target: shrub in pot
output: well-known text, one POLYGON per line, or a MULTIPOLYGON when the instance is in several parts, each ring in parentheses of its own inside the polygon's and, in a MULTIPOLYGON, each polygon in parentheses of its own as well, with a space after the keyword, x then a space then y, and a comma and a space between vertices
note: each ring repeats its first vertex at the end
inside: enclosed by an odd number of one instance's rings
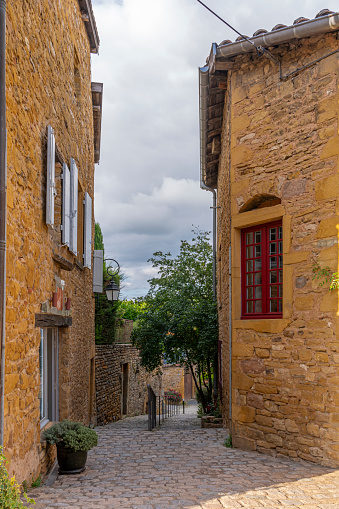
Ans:
POLYGON ((57 456, 59 467, 59 473, 64 474, 73 474, 82 472, 85 468, 85 464, 87 459, 87 451, 97 445, 98 437, 95 431, 75 421, 64 420, 54 424, 43 433, 46 441, 51 444, 56 444, 57 450, 57 456))

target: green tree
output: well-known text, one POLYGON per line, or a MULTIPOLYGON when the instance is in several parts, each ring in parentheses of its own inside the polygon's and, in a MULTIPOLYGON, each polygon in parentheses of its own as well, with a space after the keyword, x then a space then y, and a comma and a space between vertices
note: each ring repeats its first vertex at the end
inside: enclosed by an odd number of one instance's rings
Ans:
MULTIPOLYGON (((95 340, 96 344, 102 344, 113 343, 115 338, 117 311, 119 303, 117 302, 111 302, 107 300, 105 291, 101 294, 96 293, 95 308, 95 340)), ((99 249, 104 251, 103 235, 99 223, 95 223, 94 249, 99 250, 99 249)), ((103 270, 104 288, 111 278, 107 272, 106 265, 104 262, 103 270)))
POLYGON ((213 297, 212 247, 209 242, 209 233, 195 229, 192 241, 181 241, 179 254, 175 257, 168 253, 156 252, 150 260, 154 268, 158 269, 158 276, 150 280, 150 289, 144 300, 145 308, 139 317, 138 324, 132 334, 134 344, 140 349, 143 366, 150 371, 160 367, 164 358, 168 362, 181 364, 191 370, 195 384, 204 408, 212 401, 213 379, 213 361, 217 352, 218 334, 217 309, 213 297))
POLYGON ((145 307, 145 304, 142 298, 126 300, 119 301, 118 310, 117 312, 119 319, 126 320, 133 320, 135 323, 145 307))
POLYGON ((94 249, 99 250, 104 250, 103 236, 101 228, 99 223, 96 222, 95 224, 94 243, 94 249))

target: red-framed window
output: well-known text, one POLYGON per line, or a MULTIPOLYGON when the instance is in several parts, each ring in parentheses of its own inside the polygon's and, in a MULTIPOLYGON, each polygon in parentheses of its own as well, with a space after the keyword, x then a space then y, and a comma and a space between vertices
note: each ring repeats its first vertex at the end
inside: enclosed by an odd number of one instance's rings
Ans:
POLYGON ((241 231, 241 279, 242 301, 242 319, 259 318, 282 318, 283 278, 283 252, 282 221, 273 222, 248 228, 241 231))

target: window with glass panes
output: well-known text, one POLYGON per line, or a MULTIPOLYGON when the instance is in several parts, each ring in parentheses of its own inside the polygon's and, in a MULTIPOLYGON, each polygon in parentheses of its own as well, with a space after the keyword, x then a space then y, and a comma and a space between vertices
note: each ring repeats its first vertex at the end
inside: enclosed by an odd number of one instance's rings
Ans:
POLYGON ((242 318, 278 318, 282 317, 283 275, 283 254, 282 221, 256 226, 242 230, 241 247, 242 251, 241 270, 242 302, 242 318))

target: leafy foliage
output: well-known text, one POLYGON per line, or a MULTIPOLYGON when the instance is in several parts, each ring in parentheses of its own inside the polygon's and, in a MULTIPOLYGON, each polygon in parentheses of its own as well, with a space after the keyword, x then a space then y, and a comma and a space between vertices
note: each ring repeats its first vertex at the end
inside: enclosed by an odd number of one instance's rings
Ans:
POLYGON ((114 343, 115 338, 116 326, 116 317, 118 306, 117 302, 113 302, 108 301, 105 292, 101 294, 96 294, 95 309, 95 340, 96 344, 109 344, 114 343))
POLYGON ((48 443, 53 444, 61 445, 65 447, 74 449, 76 451, 87 451, 97 445, 98 437, 96 432, 78 422, 66 420, 56 423, 46 430, 44 433, 45 438, 48 443))
POLYGON ((139 316, 142 312, 145 307, 145 304, 142 298, 126 300, 119 301, 117 311, 117 320, 128 320, 137 321, 139 316))
MULTIPOLYGON (((22 509, 26 507, 23 503, 20 498, 21 492, 20 487, 16 481, 15 477, 9 478, 6 466, 8 462, 5 457, 2 453, 2 447, 0 447, 0 505, 1 509, 22 509)), ((27 497, 26 493, 23 493, 23 496, 29 504, 35 504, 34 500, 27 497)))
POLYGON ((221 418, 222 416, 220 401, 220 397, 219 396, 214 404, 214 402, 210 402, 207 406, 205 415, 213 416, 217 418, 221 418))
POLYGON ((212 250, 209 240, 208 233, 195 229, 192 241, 181 241, 179 253, 175 258, 169 253, 156 252, 150 260, 154 268, 158 269, 158 276, 150 280, 150 289, 144 300, 145 305, 136 327, 132 334, 133 343, 140 349, 143 366, 150 371, 161 367, 164 356, 169 363, 179 363, 191 370, 204 409, 212 397, 213 373, 212 366, 214 357, 217 350, 218 330, 217 310, 213 297, 212 250))
POLYGON ((339 288, 339 273, 331 271, 330 267, 326 266, 322 269, 316 261, 312 269, 314 275, 312 279, 320 280, 319 284, 320 288, 329 282, 331 286, 329 287, 331 291, 339 288))
MULTIPOLYGON (((119 305, 118 302, 113 302, 108 301, 105 291, 101 294, 96 294, 95 305, 95 340, 96 344, 109 344, 114 342, 115 336, 116 326, 117 310, 119 305)), ((104 251, 103 235, 99 223, 95 223, 94 249, 98 250, 100 249, 104 251)), ((104 262, 103 273, 104 286, 107 284, 111 277, 108 275, 106 265, 104 262)))
POLYGON ((230 435, 225 439, 224 446, 227 448, 232 448, 232 436, 230 435))
POLYGON ((104 247, 103 236, 101 228, 99 223, 96 222, 95 224, 94 243, 94 249, 99 250, 103 250, 104 252, 104 247))
POLYGON ((34 488, 36 488, 41 487, 42 483, 41 474, 39 474, 38 478, 34 481, 31 483, 31 487, 34 488))

